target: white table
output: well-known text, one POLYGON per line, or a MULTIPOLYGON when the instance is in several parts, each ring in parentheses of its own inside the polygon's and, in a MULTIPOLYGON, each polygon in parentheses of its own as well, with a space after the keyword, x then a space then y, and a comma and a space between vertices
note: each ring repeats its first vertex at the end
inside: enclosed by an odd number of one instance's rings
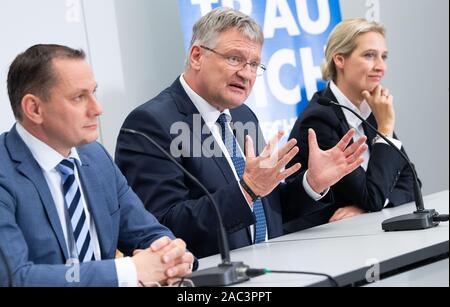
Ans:
MULTIPOLYGON (((275 270, 305 271, 325 273, 330 275, 338 281, 341 286, 358 284, 366 280, 366 274, 373 272, 384 274, 443 254, 448 256, 449 246, 449 223, 443 223, 439 226, 431 229, 417 231, 397 232, 385 232, 381 230, 381 222, 388 218, 414 211, 414 204, 408 204, 396 208, 386 209, 381 212, 363 215, 353 218, 303 231, 278 238, 263 244, 251 246, 230 252, 232 261, 242 261, 254 268, 267 268, 275 270), (377 264, 373 265, 374 260, 377 264)), ((330 284, 324 277, 301 275, 269 274, 255 278, 238 286, 264 287, 289 286, 323 286, 330 284)), ((442 213, 448 213, 449 193, 445 191, 424 198, 425 206, 429 208, 433 208, 442 213)), ((215 266, 220 263, 220 255, 200 259, 200 269, 215 266)))
POLYGON ((408 271, 404 273, 391 277, 366 285, 366 287, 449 287, 449 258, 424 266, 418 268, 413 270, 408 271))

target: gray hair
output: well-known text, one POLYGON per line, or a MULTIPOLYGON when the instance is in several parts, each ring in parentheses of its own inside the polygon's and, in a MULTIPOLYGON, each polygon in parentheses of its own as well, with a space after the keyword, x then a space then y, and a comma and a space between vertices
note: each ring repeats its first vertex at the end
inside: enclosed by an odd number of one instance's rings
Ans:
POLYGON ((340 54, 346 57, 351 55, 357 47, 356 41, 359 36, 371 32, 375 32, 380 33, 384 38, 385 36, 386 30, 384 26, 376 22, 370 22, 362 18, 357 18, 355 19, 349 19, 344 21, 337 25, 330 35, 325 52, 325 60, 322 66, 322 71, 323 79, 329 81, 331 80, 336 81, 337 75, 337 70, 334 61, 334 56, 340 54))
POLYGON ((248 39, 261 45, 263 45, 264 39, 264 35, 261 28, 250 16, 230 8, 224 7, 220 7, 210 12, 197 21, 193 28, 193 33, 190 48, 195 45, 204 45, 210 48, 214 48, 217 42, 217 39, 220 34, 230 29, 236 28, 241 33, 248 39))

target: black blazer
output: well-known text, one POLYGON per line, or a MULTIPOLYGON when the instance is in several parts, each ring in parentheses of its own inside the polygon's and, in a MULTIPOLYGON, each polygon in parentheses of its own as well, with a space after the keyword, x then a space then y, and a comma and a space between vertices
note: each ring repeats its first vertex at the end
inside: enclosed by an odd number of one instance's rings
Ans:
MULTIPOLYGON (((360 167, 342 179, 332 187, 335 204, 339 207, 350 205, 357 205, 369 212, 379 211, 383 209, 386 199, 390 200, 390 206, 397 206, 414 200, 412 172, 400 155, 389 145, 378 143, 371 145, 376 134, 364 126, 364 130, 367 137, 370 153, 370 158, 367 171, 360 167)), ((299 142, 301 150, 291 163, 299 162, 303 165, 308 165, 308 129, 313 128, 317 135, 319 145, 321 149, 327 150, 335 146, 339 141, 350 129, 342 109, 336 106, 325 107, 317 103, 318 98, 322 96, 337 101, 329 87, 326 90, 316 93, 307 107, 297 121, 291 133, 291 138, 296 138, 299 142)), ((372 113, 368 120, 376 128, 378 126, 372 113)), ((402 147, 402 152, 406 153, 402 147)), ((324 220, 323 223, 329 222, 324 220)))
MULTIPOLYGON (((142 200, 146 208, 156 216, 160 222, 170 228, 176 236, 185 240, 189 249, 198 257, 204 257, 218 253, 217 234, 217 219, 212 206, 203 191, 189 179, 169 160, 150 143, 142 137, 121 133, 119 134, 115 156, 116 162, 125 175, 134 190, 142 200)), ((215 157, 209 158, 202 155, 193 158, 194 148, 198 149, 211 134, 208 129, 206 134, 199 135, 195 130, 193 117, 200 117, 198 111, 187 95, 178 78, 174 83, 155 98, 134 110, 124 122, 123 127, 141 131, 152 137, 165 149, 170 152, 170 146, 179 135, 177 128, 171 135, 172 124, 185 124, 192 148, 183 148, 183 155, 176 160, 201 181, 216 200, 228 234, 230 248, 235 249, 252 244, 248 227, 255 223, 255 217, 247 203, 225 157, 215 157)), ((272 238, 283 235, 282 215, 300 214, 316 204, 304 191, 302 181, 304 175, 300 174, 288 184, 281 185, 263 201, 267 221, 268 237, 272 238)), ((246 105, 230 110, 234 122, 259 124, 256 116, 246 105)), ((260 130, 256 132, 249 132, 253 139, 264 145, 260 130)), ((239 143, 243 149, 244 138, 238 138, 239 143)), ((255 148, 255 152, 259 152, 262 148, 255 148)))

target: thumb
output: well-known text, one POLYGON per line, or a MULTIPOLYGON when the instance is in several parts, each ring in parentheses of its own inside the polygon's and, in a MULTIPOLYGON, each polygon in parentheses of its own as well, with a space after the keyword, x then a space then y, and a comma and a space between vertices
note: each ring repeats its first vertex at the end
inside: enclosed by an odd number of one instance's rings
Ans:
POLYGON ((309 151, 310 154, 317 150, 319 146, 318 145, 315 131, 313 129, 309 129, 308 131, 308 135, 309 151))
POLYGON ((362 92, 362 95, 367 102, 370 98, 371 96, 371 95, 369 91, 365 90, 362 92))
POLYGON ((251 137, 252 136, 247 135, 245 144, 246 154, 246 158, 254 158, 256 157, 255 154, 253 141, 251 137))

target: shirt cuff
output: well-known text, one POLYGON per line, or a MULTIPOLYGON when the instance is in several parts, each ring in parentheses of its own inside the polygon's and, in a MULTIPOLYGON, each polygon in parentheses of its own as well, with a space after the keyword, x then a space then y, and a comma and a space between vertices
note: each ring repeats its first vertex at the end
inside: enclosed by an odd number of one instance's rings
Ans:
MULTIPOLYGON (((402 142, 391 137, 387 137, 387 139, 393 143, 400 151, 402 147, 402 142)), ((382 143, 388 145, 389 145, 384 139, 380 138, 378 138, 378 139, 375 143, 375 144, 378 143, 382 143)))
POLYGON ((308 171, 306 171, 303 178, 303 186, 306 192, 313 200, 318 201, 325 197, 328 193, 330 189, 331 188, 327 188, 327 189, 323 194, 319 194, 314 191, 309 184, 307 180, 307 177, 308 171))
POLYGON ((135 265, 133 261, 130 257, 124 257, 126 258, 115 259, 115 262, 118 280, 118 286, 121 287, 136 287, 138 286, 137 275, 137 271, 135 265))

